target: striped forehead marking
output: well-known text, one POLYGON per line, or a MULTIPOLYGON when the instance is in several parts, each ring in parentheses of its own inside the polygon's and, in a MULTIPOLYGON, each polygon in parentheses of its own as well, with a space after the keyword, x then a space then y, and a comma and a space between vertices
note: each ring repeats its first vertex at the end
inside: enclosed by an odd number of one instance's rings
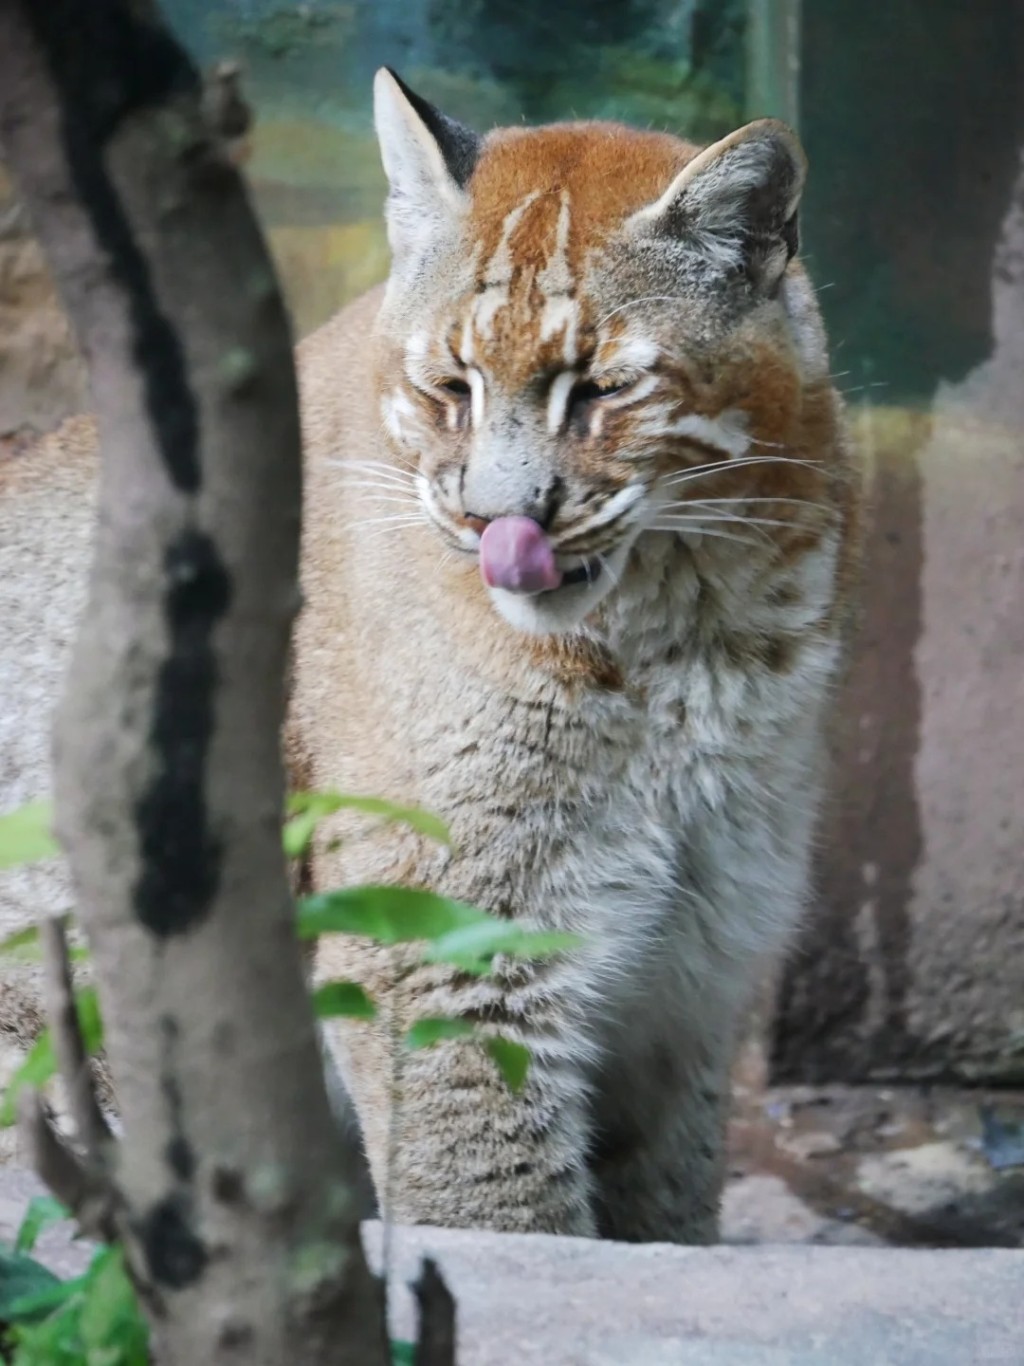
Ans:
POLYGON ((573 365, 577 358, 577 335, 578 307, 575 295, 575 278, 570 268, 568 250, 571 221, 569 192, 562 189, 553 250, 546 265, 538 273, 536 283, 545 298, 540 323, 540 340, 543 344, 563 332, 563 360, 567 366, 573 365))
POLYGON ((472 325, 477 336, 486 340, 493 336, 494 320, 499 310, 509 304, 514 265, 511 249, 511 237, 529 207, 538 197, 538 191, 533 191, 507 214, 504 220, 500 240, 489 261, 484 264, 481 277, 482 289, 476 301, 473 312, 472 325))
MULTIPOLYGON (((575 277, 570 262, 570 239, 572 219, 569 191, 564 189, 559 192, 558 212, 552 228, 548 215, 541 215, 542 231, 551 232, 551 245, 543 264, 522 270, 513 247, 513 237, 528 211, 541 197, 538 191, 531 191, 505 216, 499 241, 489 260, 484 263, 480 278, 479 292, 472 311, 471 324, 477 341, 487 342, 494 339, 498 314, 513 302, 513 285, 520 283, 529 293, 529 298, 536 311, 537 345, 541 346, 562 336, 562 360, 569 366, 577 361, 579 312, 575 277)), ((470 348, 476 345, 470 338, 470 348)))

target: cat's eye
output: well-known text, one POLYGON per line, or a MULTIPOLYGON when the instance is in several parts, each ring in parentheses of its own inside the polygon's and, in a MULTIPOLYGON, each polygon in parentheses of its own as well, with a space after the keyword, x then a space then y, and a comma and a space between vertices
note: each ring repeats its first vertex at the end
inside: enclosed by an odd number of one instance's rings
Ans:
POLYGON ((570 392, 570 401, 574 404, 583 404, 612 396, 621 392, 628 386, 624 383, 610 383, 591 380, 577 382, 570 392))
POLYGON ((572 386, 568 396, 567 415, 569 421, 586 421, 592 404, 621 393, 629 387, 627 383, 612 383, 593 380, 580 380, 572 386))
POLYGON ((452 377, 443 381, 439 384, 439 388, 445 393, 450 396, 461 400, 469 398, 471 392, 469 384, 466 381, 456 377, 452 377))

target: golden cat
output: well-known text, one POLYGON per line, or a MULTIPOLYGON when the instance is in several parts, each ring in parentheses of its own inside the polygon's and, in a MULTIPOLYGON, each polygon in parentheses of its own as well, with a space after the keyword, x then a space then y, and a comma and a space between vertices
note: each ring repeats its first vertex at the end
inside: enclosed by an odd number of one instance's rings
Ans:
MULTIPOLYGON (((403 1056, 392 1196, 398 1220, 646 1240, 707 1241, 715 1238, 729 1072, 737 1021, 763 959, 785 945, 806 900, 809 853, 822 782, 824 724, 855 580, 861 479, 845 442, 816 301, 794 256, 805 159, 792 132, 772 120, 752 124, 702 152, 670 136, 593 122, 472 134, 381 71, 375 85, 376 122, 390 191, 386 217, 394 264, 387 286, 355 303, 298 348, 307 459, 304 608, 299 622, 289 749, 298 782, 420 803, 450 823, 454 852, 403 831, 344 822, 341 848, 322 842, 312 860, 314 885, 403 881, 585 938, 580 952, 482 980, 339 937, 320 948, 319 974, 360 980, 386 1005, 376 1020, 332 1028, 330 1042, 357 1113, 378 1191, 390 1151, 391 1038, 419 1016, 458 1016, 529 1044, 534 1059, 525 1091, 511 1095, 477 1046, 460 1040, 403 1056)), ((0 518, 44 517, 47 479, 86 521, 90 503, 46 457, 37 473, 0 492, 0 518)), ((80 565, 47 565, 50 585, 26 574, 26 594, 75 596, 80 565)))
MULTIPOLYGON (((304 613, 299 624, 295 722, 309 781, 418 802, 449 820, 458 850, 452 857, 408 835, 348 833, 342 850, 316 857, 315 883, 403 880, 588 939, 583 953, 484 982, 440 969, 413 971, 394 989, 389 955, 342 939, 323 946, 321 972, 360 980, 394 1003, 404 1024, 419 1015, 462 1016, 529 1044, 535 1060, 525 1095, 510 1096, 479 1048, 452 1042, 404 1059, 394 1198, 399 1219, 676 1242, 715 1237, 733 1031, 760 958, 784 944, 803 906, 822 769, 823 724, 854 575, 859 480, 844 441, 815 297, 793 257, 805 159, 792 133, 774 121, 755 123, 701 153, 672 137, 594 122, 496 131, 481 139, 437 112, 384 71, 376 77, 376 121, 390 187, 387 218, 394 265, 386 288, 349 308, 299 349, 309 456, 304 613)), ((388 1147, 389 1047, 387 1018, 340 1028, 335 1043, 380 1189, 388 1147)))

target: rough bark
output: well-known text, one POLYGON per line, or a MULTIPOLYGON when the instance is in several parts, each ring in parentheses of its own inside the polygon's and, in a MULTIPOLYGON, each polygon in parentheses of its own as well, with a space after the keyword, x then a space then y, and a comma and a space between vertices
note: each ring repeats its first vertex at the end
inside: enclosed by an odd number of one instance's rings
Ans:
MULTIPOLYGON (((48 1177, 93 1210, 94 1227, 111 1227, 123 1242, 153 1324, 156 1353, 165 1363, 382 1363, 388 1359, 380 1287, 367 1268, 325 1086, 299 953, 279 833, 284 787, 279 745, 286 649, 296 607, 301 465, 290 332, 270 262, 221 132, 194 69, 146 4, 127 0, 0 0, 0 139, 47 253, 89 365, 103 449, 100 514, 88 601, 57 726, 56 814, 95 966, 125 1137, 115 1147, 82 1087, 74 1093, 86 1157, 64 1151, 35 1098, 26 1100, 24 1122, 48 1177)), ((64 1038, 65 1079, 82 1071, 73 1038, 64 1038)), ((57 943, 50 983, 68 1022, 57 943)))

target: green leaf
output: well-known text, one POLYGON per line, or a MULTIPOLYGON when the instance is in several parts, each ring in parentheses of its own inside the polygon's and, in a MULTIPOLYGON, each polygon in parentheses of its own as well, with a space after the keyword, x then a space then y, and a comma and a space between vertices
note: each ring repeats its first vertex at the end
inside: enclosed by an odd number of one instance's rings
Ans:
POLYGON ((384 944, 423 940, 436 940, 452 932, 491 919, 485 913, 467 905, 444 898, 427 891, 402 887, 362 886, 306 897, 299 900, 297 922, 299 938, 311 939, 325 933, 338 932, 365 936, 384 944))
POLYGON ((15 1366, 146 1366, 149 1361, 148 1328, 125 1270, 122 1250, 108 1247, 97 1251, 86 1273, 74 1280, 45 1287, 32 1298, 24 1297, 10 1305, 15 1366))
POLYGON ((297 792, 289 795, 287 809, 291 817, 285 824, 283 835, 285 852, 290 857, 301 857, 306 851, 317 827, 322 820, 340 810, 352 810, 393 823, 403 824, 423 835, 445 845, 451 845, 451 837, 445 824, 436 816, 419 808, 402 806, 376 797, 365 797, 328 791, 324 792, 297 792))
POLYGON ((148 1359, 148 1328, 139 1308, 134 1289, 125 1270, 123 1252, 119 1247, 109 1247, 98 1252, 89 1268, 80 1318, 80 1331, 87 1362, 113 1366, 144 1366, 148 1359))
POLYGON ((35 1197, 30 1201, 16 1236, 14 1247, 16 1253, 27 1253, 32 1251, 42 1231, 52 1224, 65 1221, 72 1217, 64 1205, 52 1196, 45 1195, 35 1197))
POLYGON ((426 961, 453 964, 468 972, 480 974, 489 970, 494 957, 498 954, 529 960, 541 960, 580 946, 583 941, 579 936, 562 932, 525 929, 515 922, 488 917, 486 921, 467 924, 435 938, 425 954, 426 961))
POLYGON ((50 832, 52 814, 50 802, 38 801, 23 806, 0 817, 0 869, 47 859, 59 855, 59 849, 50 832))
MULTIPOLYGON (((24 1086, 40 1088, 54 1075, 57 1066, 50 1030, 46 1030, 39 1038, 12 1077, 0 1105, 0 1127, 8 1127, 15 1122, 17 1095, 24 1086)), ((75 995, 79 1026, 87 1053, 91 1055, 99 1051, 103 1041, 103 1029, 95 987, 86 987, 75 995)))
MULTIPOLYGON (((0 940, 0 956, 8 956, 20 960, 34 962, 43 960, 38 926, 28 926, 0 940)), ((83 946, 68 946, 68 955, 71 961, 82 961, 89 957, 89 949, 83 946)))
POLYGON ((39 942, 39 931, 38 926, 32 925, 17 931, 0 940, 0 955, 25 958, 35 961, 42 957, 39 942))
POLYGON ((76 1004, 79 1027, 87 1055, 92 1057, 103 1047, 104 1029, 95 987, 85 987, 76 993, 76 1004))
POLYGON ((411 1050, 427 1047, 444 1040, 471 1037, 474 1033, 474 1026, 470 1023, 462 1020, 441 1018, 425 1018, 414 1024, 409 1030, 405 1039, 405 1046, 411 1050))
POLYGON ((405 1045, 411 1050, 425 1048, 445 1040, 469 1038, 480 1044, 494 1063, 509 1089, 515 1093, 520 1092, 524 1086, 531 1058, 530 1051, 526 1046, 508 1039, 483 1035, 472 1023, 456 1018, 425 1018, 415 1023, 406 1034, 405 1045))
POLYGON ((346 1017, 355 1018, 373 1018, 376 1012, 375 1004, 359 984, 345 981, 334 981, 323 984, 314 991, 312 999, 315 1014, 319 1018, 346 1017))
POLYGON ((64 1284, 44 1266, 32 1258, 0 1246, 0 1322, 10 1323, 33 1318, 59 1301, 52 1298, 57 1290, 64 1292, 64 1284))
POLYGON ((17 1095, 26 1086, 41 1088, 56 1072, 56 1060, 48 1029, 37 1039, 24 1060, 12 1076, 0 1104, 0 1127, 9 1127, 16 1122, 17 1095))
POLYGON ((390 1346, 391 1348, 392 1366, 415 1366, 416 1344, 412 1342, 399 1340, 391 1340, 390 1346))
POLYGON ((517 1095, 522 1090, 526 1080, 531 1059, 529 1048, 517 1042, 499 1037, 492 1037, 482 1040, 484 1048, 495 1064, 509 1089, 517 1095))

